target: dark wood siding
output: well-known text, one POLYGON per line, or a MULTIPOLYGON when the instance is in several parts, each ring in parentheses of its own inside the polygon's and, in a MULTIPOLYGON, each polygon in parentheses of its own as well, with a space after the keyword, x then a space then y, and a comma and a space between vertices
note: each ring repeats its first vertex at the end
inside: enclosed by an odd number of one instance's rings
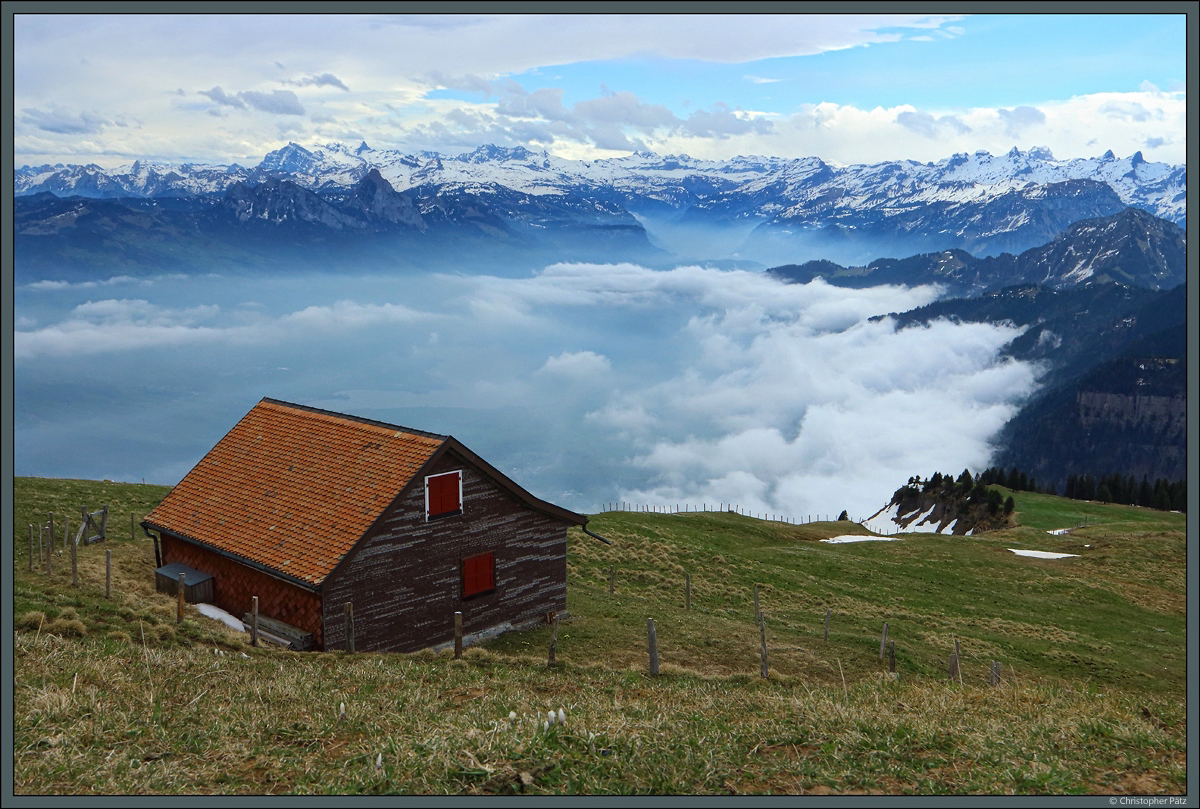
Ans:
POLYGON ((313 633, 316 648, 321 648, 322 636, 320 596, 193 544, 163 534, 161 541, 163 564, 178 562, 199 571, 211 574, 213 578, 214 605, 241 619, 252 608, 252 596, 258 596, 260 614, 313 633))
POLYGON ((450 451, 426 475, 462 470, 462 514, 437 520, 426 521, 424 479, 396 504, 351 553, 351 559, 324 582, 325 649, 345 649, 343 611, 346 601, 353 602, 356 650, 411 652, 453 639, 453 612, 463 611, 464 633, 473 633, 508 622, 516 624, 566 609, 566 523, 529 507, 450 451), (488 552, 493 554, 494 591, 463 599, 462 560, 488 552))

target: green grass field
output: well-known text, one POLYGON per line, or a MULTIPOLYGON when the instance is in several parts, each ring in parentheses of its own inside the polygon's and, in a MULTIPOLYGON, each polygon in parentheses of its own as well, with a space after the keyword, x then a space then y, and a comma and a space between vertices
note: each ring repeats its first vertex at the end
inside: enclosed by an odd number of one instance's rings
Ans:
POLYGON ((174 600, 153 592, 151 543, 128 529, 168 491, 158 486, 18 478, 14 519, 14 769, 16 794, 513 794, 1182 794, 1186 787, 1185 516, 1016 492, 1018 527, 967 539, 916 534, 899 541, 827 545, 818 539, 865 531, 850 523, 781 524, 727 514, 599 513, 589 523, 612 547, 572 530, 568 558, 568 618, 559 628, 555 667, 545 665, 549 628, 502 636, 463 655, 305 654, 260 648, 189 608, 177 625, 174 600), (69 554, 54 557, 52 574, 28 570, 27 524, 60 516, 109 504, 110 541, 79 549, 81 583, 71 587, 69 554), (752 617, 755 587, 765 620, 770 677, 760 678, 760 635, 752 617), (646 618, 655 619, 662 674, 646 674, 646 618), (878 656, 883 622, 896 649, 897 677, 878 656), (1056 561, 1016 556, 1008 547, 1080 554, 1056 561), (961 648, 960 681, 948 682, 945 669, 956 640, 961 648), (104 550, 113 553, 113 593, 104 598, 104 550), (546 711, 561 708, 568 721, 545 729, 546 711), (1002 683, 987 683, 991 660, 1001 663, 1002 683), (691 609, 685 609, 684 573, 691 576, 691 609))

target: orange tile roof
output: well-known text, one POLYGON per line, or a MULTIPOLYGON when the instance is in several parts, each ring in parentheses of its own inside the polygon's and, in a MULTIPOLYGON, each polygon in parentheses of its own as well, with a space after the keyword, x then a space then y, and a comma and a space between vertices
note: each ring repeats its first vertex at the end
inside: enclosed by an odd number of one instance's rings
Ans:
POLYGON ((420 468, 448 438, 285 403, 264 399, 239 421, 146 518, 147 522, 315 585, 321 582, 420 468))

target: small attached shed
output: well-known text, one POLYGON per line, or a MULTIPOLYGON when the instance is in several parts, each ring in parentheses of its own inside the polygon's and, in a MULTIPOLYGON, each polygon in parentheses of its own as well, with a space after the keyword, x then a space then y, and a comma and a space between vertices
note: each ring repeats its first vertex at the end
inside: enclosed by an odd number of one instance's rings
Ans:
POLYGON ((264 398, 199 462, 141 524, 158 544, 161 566, 179 565, 212 577, 212 603, 233 615, 248 614, 257 595, 260 615, 312 634, 314 649, 346 649, 344 605, 352 604, 356 650, 410 652, 452 640, 454 612, 462 611, 464 634, 531 625, 566 609, 566 532, 569 525, 585 526, 586 517, 534 497, 452 437, 264 398))

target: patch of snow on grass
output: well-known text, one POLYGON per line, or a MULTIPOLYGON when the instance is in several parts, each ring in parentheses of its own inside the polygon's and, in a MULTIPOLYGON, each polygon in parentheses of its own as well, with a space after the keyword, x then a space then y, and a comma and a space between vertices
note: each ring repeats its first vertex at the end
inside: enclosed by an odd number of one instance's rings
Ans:
POLYGON ((1074 528, 1063 528, 1061 529, 1056 529, 1047 531, 1048 534, 1057 535, 1062 535, 1070 533, 1074 528))
POLYGON ((1007 549, 1017 555, 1039 558, 1050 559, 1054 559, 1072 557, 1078 557, 1078 554, 1058 553, 1042 551, 1014 549, 1007 549))
POLYGON ((198 603, 194 605, 200 613, 212 619, 217 620, 238 631, 246 631, 242 621, 238 619, 231 614, 211 604, 205 603, 198 603))
POLYGON ((866 536, 862 535, 846 535, 825 539, 819 541, 821 542, 833 544, 842 544, 855 542, 874 541, 898 541, 899 537, 866 536))

